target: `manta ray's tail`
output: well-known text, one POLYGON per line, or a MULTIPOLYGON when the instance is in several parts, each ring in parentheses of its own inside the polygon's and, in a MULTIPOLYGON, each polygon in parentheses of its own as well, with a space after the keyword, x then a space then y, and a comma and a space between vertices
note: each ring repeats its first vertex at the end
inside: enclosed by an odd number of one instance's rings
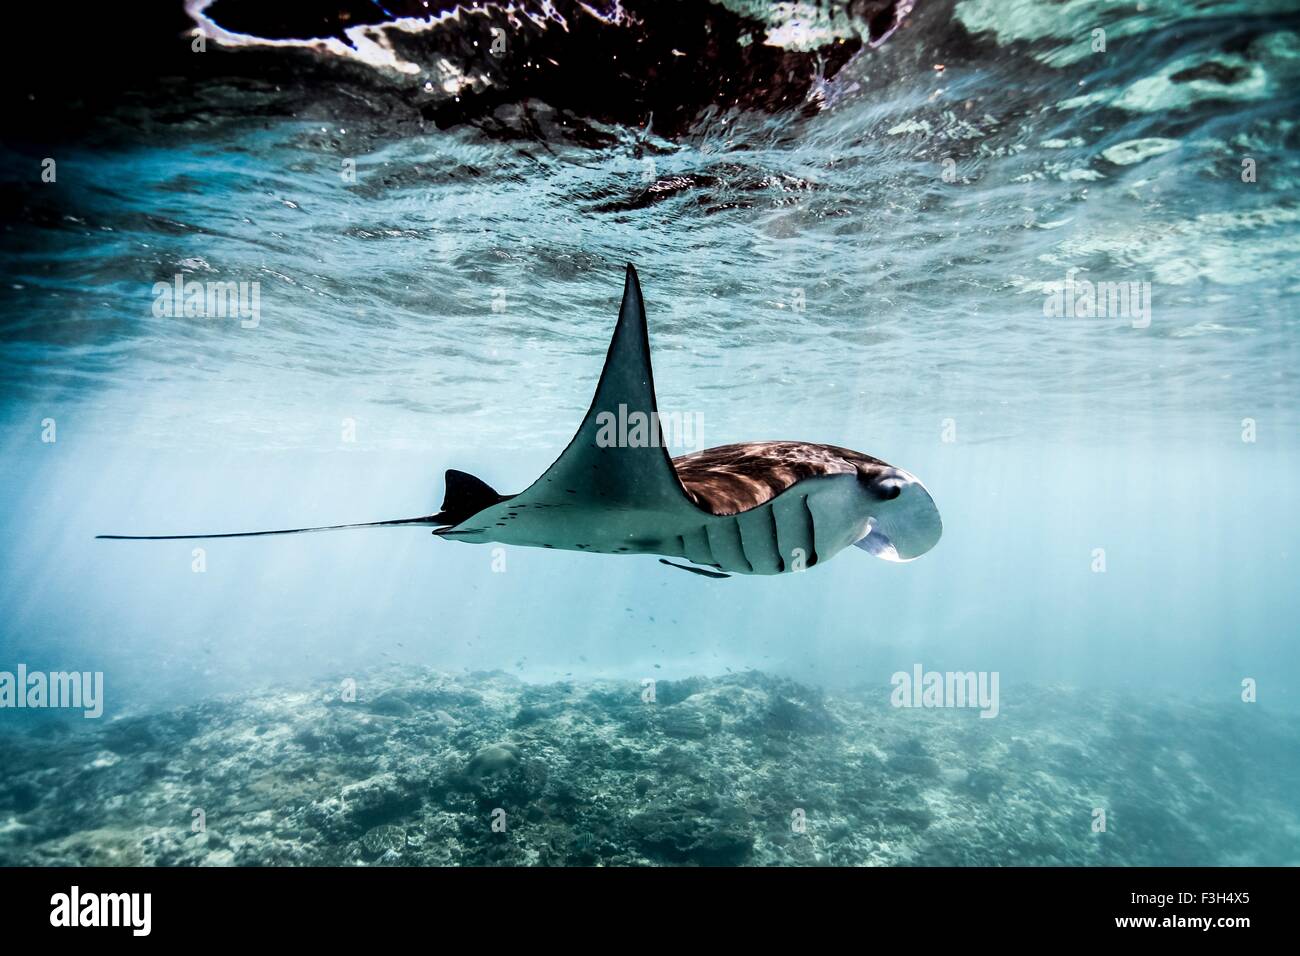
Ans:
POLYGON ((97 535, 96 539, 125 540, 167 540, 233 538, 279 535, 360 528, 414 525, 438 525, 443 523, 434 516, 421 517, 362 523, 288 529, 252 531, 248 532, 155 535, 125 535, 109 534, 97 535))
POLYGON ((169 540, 235 538, 292 534, 362 528, 405 526, 452 526, 470 517, 482 509, 505 500, 509 497, 500 495, 484 482, 470 474, 450 469, 445 475, 446 491, 442 509, 437 515, 370 522, 287 529, 240 532, 157 535, 120 535, 112 534, 96 535, 97 539, 122 540, 169 540))

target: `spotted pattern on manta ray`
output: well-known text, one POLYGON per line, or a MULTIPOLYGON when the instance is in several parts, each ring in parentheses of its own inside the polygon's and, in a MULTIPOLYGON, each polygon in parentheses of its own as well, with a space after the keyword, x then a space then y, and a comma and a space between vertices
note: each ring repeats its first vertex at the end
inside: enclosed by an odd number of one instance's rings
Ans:
POLYGON ((769 441, 733 444, 707 449, 671 460, 687 495, 697 506, 717 516, 735 515, 763 505, 802 479, 828 475, 857 473, 872 482, 892 471, 891 466, 867 455, 841 447, 793 441, 769 441))

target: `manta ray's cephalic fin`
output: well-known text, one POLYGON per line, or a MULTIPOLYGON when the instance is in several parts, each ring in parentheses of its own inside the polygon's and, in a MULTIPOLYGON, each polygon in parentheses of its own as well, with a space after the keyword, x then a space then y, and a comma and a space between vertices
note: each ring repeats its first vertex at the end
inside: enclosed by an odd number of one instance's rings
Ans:
POLYGON ((660 557, 659 563, 711 578, 722 579, 728 578, 732 575, 726 573, 688 565, 679 564, 660 557))

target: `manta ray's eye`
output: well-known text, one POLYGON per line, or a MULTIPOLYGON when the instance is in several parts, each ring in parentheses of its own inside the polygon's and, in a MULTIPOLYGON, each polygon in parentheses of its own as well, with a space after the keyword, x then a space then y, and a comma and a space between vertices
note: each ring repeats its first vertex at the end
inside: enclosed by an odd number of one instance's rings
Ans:
POLYGON ((896 499, 901 493, 905 482, 898 477, 890 476, 876 481, 872 486, 872 491, 879 500, 887 501, 896 499))

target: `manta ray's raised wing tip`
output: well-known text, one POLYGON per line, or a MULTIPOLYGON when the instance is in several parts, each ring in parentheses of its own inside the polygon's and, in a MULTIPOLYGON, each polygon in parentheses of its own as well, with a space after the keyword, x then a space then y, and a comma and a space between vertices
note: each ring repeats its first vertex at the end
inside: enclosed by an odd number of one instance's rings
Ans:
POLYGON ((625 283, 624 296, 625 300, 631 297, 635 298, 639 303, 641 295, 638 273, 634 265, 630 262, 626 264, 625 275, 625 283))

